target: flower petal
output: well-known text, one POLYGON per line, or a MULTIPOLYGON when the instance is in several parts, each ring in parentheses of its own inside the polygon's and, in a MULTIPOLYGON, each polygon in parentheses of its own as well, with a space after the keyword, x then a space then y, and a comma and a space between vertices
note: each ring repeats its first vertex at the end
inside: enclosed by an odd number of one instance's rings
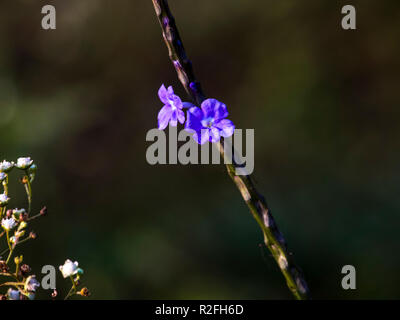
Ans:
POLYGON ((215 114, 214 109, 215 105, 218 101, 214 99, 207 99, 201 104, 201 108, 203 112, 204 116, 204 118, 214 118, 215 114))
POLYGON ((175 107, 179 109, 181 109, 183 108, 183 104, 179 96, 173 94, 169 96, 169 103, 170 105, 175 107))
POLYGON ((174 93, 173 88, 174 87, 170 86, 168 88, 168 95, 173 95, 174 93))
POLYGON ((174 110, 173 110, 171 114, 170 124, 174 127, 177 126, 178 119, 177 118, 177 113, 178 109, 174 110))
POLYGON ((209 137, 211 142, 214 143, 220 140, 220 130, 218 128, 214 127, 212 127, 209 131, 210 137, 209 137))
MULTIPOLYGON (((191 130, 193 133, 192 138, 199 144, 203 144, 209 141, 210 139, 209 130, 208 128, 204 129, 204 128, 202 129, 197 131, 191 130)), ((188 130, 187 130, 187 131, 191 132, 188 130)))
POLYGON ((183 111, 178 109, 179 110, 175 110, 177 111, 177 116, 178 120, 182 125, 185 121, 185 113, 183 111))
POLYGON ((227 117, 228 115, 228 113, 226 105, 218 101, 217 101, 215 105, 214 106, 215 117, 215 121, 218 121, 223 119, 227 117))
POLYGON ((210 129, 206 128, 208 129, 202 129, 200 132, 200 142, 197 143, 203 144, 209 141, 210 139, 210 129))
POLYGON ((187 119, 185 128, 188 132, 199 131, 203 128, 201 121, 203 118, 203 113, 201 109, 197 107, 193 107, 188 110, 187 115, 187 119))
POLYGON ((200 141, 201 137, 201 133, 199 132, 194 132, 192 136, 196 143, 197 142, 199 145, 201 141, 201 139, 200 141))
POLYGON ((229 137, 234 133, 235 125, 230 120, 226 119, 223 119, 216 124, 214 126, 220 130, 220 135, 223 137, 229 137))
POLYGON ((160 110, 160 111, 158 115, 158 128, 159 130, 163 130, 167 127, 172 115, 172 110, 170 106, 166 105, 160 110))
POLYGON ((162 84, 158 92, 158 95, 160 99, 164 104, 168 104, 169 103, 168 101, 168 97, 169 95, 167 90, 165 86, 163 85, 165 84, 162 84))

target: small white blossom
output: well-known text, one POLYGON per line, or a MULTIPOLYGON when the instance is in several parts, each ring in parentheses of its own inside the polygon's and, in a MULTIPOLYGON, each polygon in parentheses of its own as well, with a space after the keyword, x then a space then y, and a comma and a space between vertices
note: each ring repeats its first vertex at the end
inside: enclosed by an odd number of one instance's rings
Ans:
POLYGON ((40 287, 40 285, 38 281, 36 279, 35 275, 31 275, 33 276, 30 276, 26 279, 24 287, 25 291, 31 292, 35 292, 38 287, 40 287))
POLYGON ((10 199, 5 193, 1 194, 0 195, 0 206, 5 206, 7 203, 8 205, 8 203, 10 199))
POLYGON ((77 261, 73 262, 71 260, 67 259, 64 264, 64 265, 59 267, 59 269, 63 275, 64 278, 66 278, 74 275, 78 273, 79 272, 78 263, 77 261))
POLYGON ((7 178, 7 174, 3 172, 0 172, 0 182, 2 182, 7 178))
POLYGON ((28 169, 33 163, 33 159, 32 161, 30 157, 21 157, 17 159, 17 163, 16 166, 20 169, 28 169))
POLYGON ((9 231, 15 227, 17 223, 16 222, 14 219, 15 218, 4 218, 1 223, 2 227, 7 231, 9 231))
POLYGON ((13 168, 14 164, 13 162, 8 162, 10 161, 2 160, 4 161, 0 162, 0 171, 3 172, 7 172, 11 170, 13 168))

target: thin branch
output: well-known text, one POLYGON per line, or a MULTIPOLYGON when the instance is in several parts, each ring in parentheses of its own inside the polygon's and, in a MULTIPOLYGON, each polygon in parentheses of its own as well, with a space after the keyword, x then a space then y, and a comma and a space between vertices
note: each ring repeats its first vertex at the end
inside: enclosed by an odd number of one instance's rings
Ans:
MULTIPOLYGON (((294 263, 292 254, 288 250, 284 239, 276 224, 269 208, 264 198, 256 189, 253 183, 250 175, 237 175, 236 170, 237 164, 227 164, 228 173, 239 190, 251 213, 263 232, 264 238, 264 242, 271 252, 287 282, 288 287, 296 299, 306 299, 310 298, 308 286, 299 267, 294 263)), ((187 56, 174 19, 168 5, 167 0, 152 0, 162 31, 163 37, 169 52, 169 56, 177 72, 179 78, 184 88, 195 103, 199 106, 206 97, 201 88, 200 83, 196 80, 191 62, 187 56)), ((218 145, 222 157, 224 160, 224 153, 223 142, 218 145)))

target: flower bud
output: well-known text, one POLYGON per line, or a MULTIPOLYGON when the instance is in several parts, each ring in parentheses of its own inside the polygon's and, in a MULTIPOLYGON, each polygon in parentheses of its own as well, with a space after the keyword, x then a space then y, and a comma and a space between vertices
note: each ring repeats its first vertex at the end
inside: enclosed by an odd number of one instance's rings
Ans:
POLYGON ((27 184, 28 182, 29 181, 27 176, 25 176, 21 178, 21 183, 23 184, 27 184))
POLYGON ((14 259, 14 263, 16 264, 18 264, 22 263, 23 259, 23 258, 22 254, 21 256, 18 257, 17 255, 14 259))
POLYGON ((45 206, 40 210, 40 214, 43 215, 47 215, 47 207, 45 206))
POLYGON ((28 221, 29 216, 28 215, 26 212, 20 215, 20 221, 24 221, 24 222, 28 221))
POLYGON ((22 221, 19 226, 18 228, 18 232, 19 231, 27 227, 27 223, 24 221, 22 221))
POLYGON ((34 180, 36 175, 37 167, 35 164, 33 164, 29 167, 28 172, 30 180, 30 182, 34 182, 32 181, 34 180))
POLYGON ((25 234, 25 230, 21 230, 23 231, 16 231, 15 233, 15 237, 18 239, 24 236, 25 234))
POLYGON ((90 296, 90 291, 85 287, 83 288, 78 292, 76 293, 79 295, 86 297, 90 296))
POLYGON ((20 267, 20 274, 24 277, 30 273, 31 271, 31 270, 30 266, 26 264, 22 264, 20 267))
POLYGON ((1 260, 0 263, 0 272, 2 273, 6 273, 10 270, 9 269, 5 261, 1 260))

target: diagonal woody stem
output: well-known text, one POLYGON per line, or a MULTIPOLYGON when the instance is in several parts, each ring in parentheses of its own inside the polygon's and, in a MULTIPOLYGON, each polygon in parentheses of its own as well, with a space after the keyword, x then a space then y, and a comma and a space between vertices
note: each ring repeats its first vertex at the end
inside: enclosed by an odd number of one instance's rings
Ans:
MULTIPOLYGON (((256 189, 253 183, 250 175, 237 175, 236 171, 237 165, 233 160, 233 164, 227 164, 228 173, 239 190, 251 213, 263 232, 265 244, 271 252, 287 282, 288 287, 296 299, 310 299, 309 290, 301 271, 296 265, 293 260, 292 254, 288 250, 285 241, 277 226, 269 208, 264 198, 256 189)), ((179 78, 183 86, 188 94, 197 105, 200 105, 206 98, 201 88, 200 83, 196 80, 191 62, 187 56, 174 19, 168 5, 167 0, 152 0, 156 13, 162 29, 163 37, 168 49, 170 58, 177 72, 179 78)), ((223 160, 225 156, 223 143, 217 143, 223 160)))

